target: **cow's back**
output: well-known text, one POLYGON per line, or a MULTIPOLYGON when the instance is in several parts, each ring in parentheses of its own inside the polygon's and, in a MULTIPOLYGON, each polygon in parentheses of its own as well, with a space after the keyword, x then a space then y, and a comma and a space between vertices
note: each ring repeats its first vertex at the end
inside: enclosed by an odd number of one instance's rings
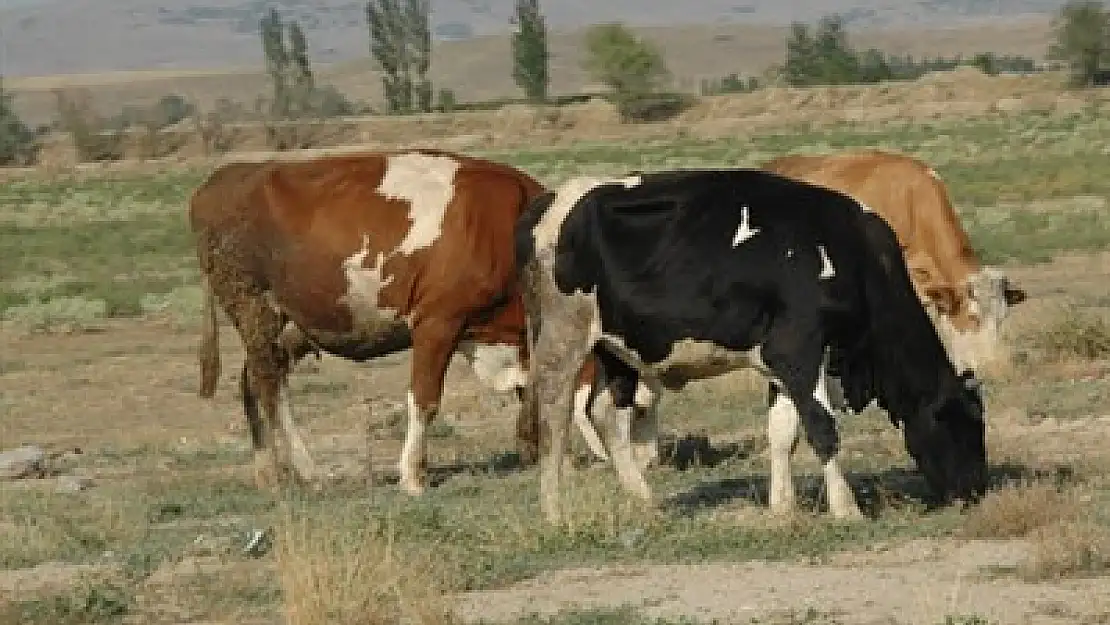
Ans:
POLYGON ((833 155, 792 155, 778 158, 764 164, 763 168, 791 177, 822 185, 849 194, 880 215, 894 230, 916 282, 962 284, 968 275, 976 271, 980 263, 952 205, 944 184, 930 167, 918 159, 905 155, 873 150, 863 150, 833 155))

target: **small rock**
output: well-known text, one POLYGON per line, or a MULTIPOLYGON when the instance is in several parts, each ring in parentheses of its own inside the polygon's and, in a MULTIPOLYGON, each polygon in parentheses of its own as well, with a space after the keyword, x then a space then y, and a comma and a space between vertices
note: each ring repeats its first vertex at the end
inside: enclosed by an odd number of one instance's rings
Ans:
POLYGON ((247 545, 244 547, 243 552, 248 555, 255 557, 260 557, 266 554, 272 545, 269 529, 261 530, 256 529, 252 531, 249 537, 247 545))
POLYGON ((80 492, 91 488, 94 484, 91 477, 79 475, 62 475, 57 478, 56 492, 80 492))

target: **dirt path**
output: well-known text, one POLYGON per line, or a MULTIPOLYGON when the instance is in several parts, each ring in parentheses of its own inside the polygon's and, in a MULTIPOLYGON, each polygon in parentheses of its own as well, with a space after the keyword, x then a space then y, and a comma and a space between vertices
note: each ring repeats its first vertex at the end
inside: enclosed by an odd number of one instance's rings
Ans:
POLYGON ((921 540, 884 552, 849 553, 836 556, 830 564, 821 566, 764 562, 686 566, 636 566, 555 571, 503 590, 469 593, 459 598, 458 614, 469 622, 481 618, 501 623, 523 613, 551 614, 566 609, 631 607, 651 618, 694 617, 702 621, 717 619, 725 623, 780 622, 937 625, 948 616, 975 615, 1003 625, 1110 623, 1110 579, 1073 580, 1052 584, 1028 584, 1004 575, 988 576, 983 567, 1015 566, 1025 555, 1028 544, 1016 541, 979 541, 965 542, 921 540))

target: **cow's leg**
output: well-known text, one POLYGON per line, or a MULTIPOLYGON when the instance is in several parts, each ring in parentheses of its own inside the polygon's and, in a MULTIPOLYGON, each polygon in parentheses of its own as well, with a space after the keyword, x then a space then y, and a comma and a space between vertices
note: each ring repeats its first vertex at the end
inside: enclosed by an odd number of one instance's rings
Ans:
POLYGON ((288 376, 292 363, 287 360, 286 373, 279 388, 276 405, 280 425, 284 433, 286 442, 289 447, 293 465, 300 480, 304 483, 316 484, 317 473, 316 466, 306 445, 302 434, 293 417, 291 406, 288 376))
POLYGON ((461 331, 461 324, 440 320, 424 320, 412 329, 412 355, 411 388, 407 396, 408 418, 406 437, 399 462, 400 488, 411 495, 418 496, 424 492, 426 484, 427 463, 426 452, 426 430, 438 413, 444 378, 461 331))
POLYGON ((268 306, 262 297, 246 296, 229 298, 228 313, 238 327, 243 338, 245 355, 243 376, 241 380, 244 410, 251 432, 255 461, 256 483, 262 489, 286 480, 290 467, 290 448, 278 413, 282 387, 287 384, 288 356, 278 343, 281 327, 280 315, 268 306), (278 432, 283 439, 280 444, 276 441, 278 432), (258 410, 259 402, 262 407, 262 416, 258 410))
POLYGON ((526 387, 516 387, 516 392, 520 405, 520 409, 516 425, 516 442, 521 467, 530 467, 536 464, 538 458, 539 438, 538 416, 535 402, 531 401, 527 395, 531 391, 526 387))
POLYGON ((267 489, 276 486, 278 479, 278 474, 273 472, 277 464, 274 455, 274 432, 269 421, 265 420, 259 412, 258 403, 258 397, 252 387, 250 369, 245 362, 240 375, 240 386, 241 398, 251 440, 255 469, 255 478, 256 486, 262 489, 267 489))
POLYGON ((283 317, 284 324, 279 343, 286 356, 286 382, 281 386, 279 403, 280 421, 291 446, 293 463, 301 480, 315 484, 318 475, 317 468, 305 443, 302 434, 293 417, 289 395, 288 374, 303 357, 316 349, 310 342, 303 331, 283 317))
MULTIPOLYGON (((830 511, 836 518, 862 518, 862 514, 858 506, 853 492, 839 465, 837 457, 839 450, 839 445, 827 460, 823 460, 823 470, 830 511)), ((833 410, 829 396, 824 364, 819 371, 813 394, 827 420, 832 423, 835 431, 835 422, 832 415, 833 410)))
POLYGON ((573 421, 586 443, 591 453, 599 460, 606 462, 610 461, 610 457, 598 427, 599 422, 591 417, 596 393, 600 388, 600 372, 595 362, 591 359, 580 370, 573 401, 573 421))
POLYGON ((647 382, 641 379, 636 387, 632 408, 633 412, 631 418, 631 445, 634 459, 641 474, 658 460, 658 405, 662 391, 657 384, 647 382))
POLYGON ((595 350, 596 359, 602 372, 603 387, 594 404, 596 408, 602 411, 602 416, 606 423, 612 424, 611 452, 615 468, 622 486, 628 491, 647 501, 651 500, 651 490, 644 479, 642 471, 635 458, 632 433, 635 408, 634 401, 640 377, 635 370, 609 353, 602 350, 595 350))
POLYGON ((544 302, 543 323, 535 339, 533 358, 535 392, 531 400, 538 402, 540 438, 539 454, 540 476, 540 505, 545 518, 550 524, 562 523, 561 478, 564 462, 567 429, 572 417, 573 399, 580 368, 591 346, 588 330, 593 311, 589 304, 578 299, 555 296, 544 302))
POLYGON ((792 477, 791 460, 797 446, 798 439, 799 415, 789 396, 772 385, 769 392, 770 404, 768 416, 768 433, 771 471, 770 475, 769 504, 772 513, 780 515, 788 515, 793 512, 795 503, 795 493, 792 477))
MULTIPOLYGON (((796 413, 802 423, 808 442, 822 464, 830 511, 835 518, 858 518, 862 517, 850 487, 838 464, 839 439, 826 387, 821 334, 816 323, 792 323, 773 328, 763 352, 764 362, 778 377, 796 409, 796 413)), ((782 432, 776 435, 779 439, 779 445, 784 447, 789 431, 789 419, 784 411, 775 417, 782 432)), ((784 481, 782 474, 789 473, 789 454, 785 465, 779 465, 779 484, 784 481)))

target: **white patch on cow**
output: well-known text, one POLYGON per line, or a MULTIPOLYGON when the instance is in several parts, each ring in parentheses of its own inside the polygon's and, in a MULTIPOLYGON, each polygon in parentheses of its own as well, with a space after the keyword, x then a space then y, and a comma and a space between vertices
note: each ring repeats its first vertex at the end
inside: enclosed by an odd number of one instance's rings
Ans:
POLYGON ((589 399, 591 392, 590 386, 581 386, 575 392, 573 406, 573 420, 592 454, 598 459, 605 462, 609 461, 610 457, 596 429, 588 411, 589 399))
POLYGON ((835 277, 836 273, 835 269, 831 262, 824 246, 818 244, 817 249, 822 262, 822 267, 818 277, 821 279, 830 279, 835 277))
POLYGON ((608 184, 620 184, 627 188, 634 188, 642 183, 642 178, 638 175, 632 176, 611 178, 591 176, 579 176, 568 179, 555 191, 556 196, 533 230, 533 236, 537 252, 541 249, 549 247, 555 242, 563 222, 580 200, 593 189, 608 184))
POLYGON ((364 234, 362 246, 360 250, 342 262, 342 267, 348 283, 347 292, 338 300, 350 310, 356 326, 363 328, 375 327, 383 320, 396 320, 396 309, 379 307, 380 292, 393 281, 393 276, 383 277, 384 254, 380 252, 370 266, 364 265, 369 255, 369 235, 364 234))
POLYGON ((786 258, 793 258, 794 254, 795 253, 793 249, 789 248, 788 248, 785 253, 786 258))
POLYGON ((937 313, 933 315, 934 322, 951 363, 959 371, 967 369, 978 371, 998 360, 1003 350, 1000 339, 1000 325, 998 319, 993 319, 980 313, 981 303, 974 298, 963 302, 972 314, 979 315, 980 323, 977 328, 971 328, 962 331, 956 328, 949 316, 937 313))
POLYGON ((1002 325, 1010 310, 1005 294, 1007 279, 997 268, 983 267, 978 271, 968 275, 962 287, 957 290, 961 308, 966 310, 968 315, 978 319, 978 325, 964 330, 957 329, 949 316, 940 313, 934 304, 928 305, 927 311, 936 328, 952 364, 959 370, 970 369, 977 371, 1002 363, 1008 358, 1008 346, 1002 341, 1002 325))
POLYGON ((741 208, 741 221, 736 231, 732 240, 732 247, 734 248, 750 239, 758 234, 760 229, 751 227, 750 222, 750 208, 746 205, 741 208))
POLYGON ((527 384, 527 374, 521 366, 517 347, 505 344, 483 344, 470 341, 464 341, 459 344, 458 350, 466 359, 478 378, 498 392, 506 392, 527 384))
POLYGON ((413 153, 388 156, 385 174, 376 191, 386 198, 404 200, 410 203, 409 216, 411 223, 407 234, 398 246, 396 251, 407 255, 430 246, 439 238, 445 213, 455 194, 454 178, 460 166, 459 161, 451 157, 413 153))
POLYGON ((408 420, 406 436, 399 462, 400 486, 406 492, 413 495, 420 495, 424 489, 417 474, 423 461, 426 449, 424 417, 416 405, 413 393, 410 389, 407 393, 407 406, 408 420))

